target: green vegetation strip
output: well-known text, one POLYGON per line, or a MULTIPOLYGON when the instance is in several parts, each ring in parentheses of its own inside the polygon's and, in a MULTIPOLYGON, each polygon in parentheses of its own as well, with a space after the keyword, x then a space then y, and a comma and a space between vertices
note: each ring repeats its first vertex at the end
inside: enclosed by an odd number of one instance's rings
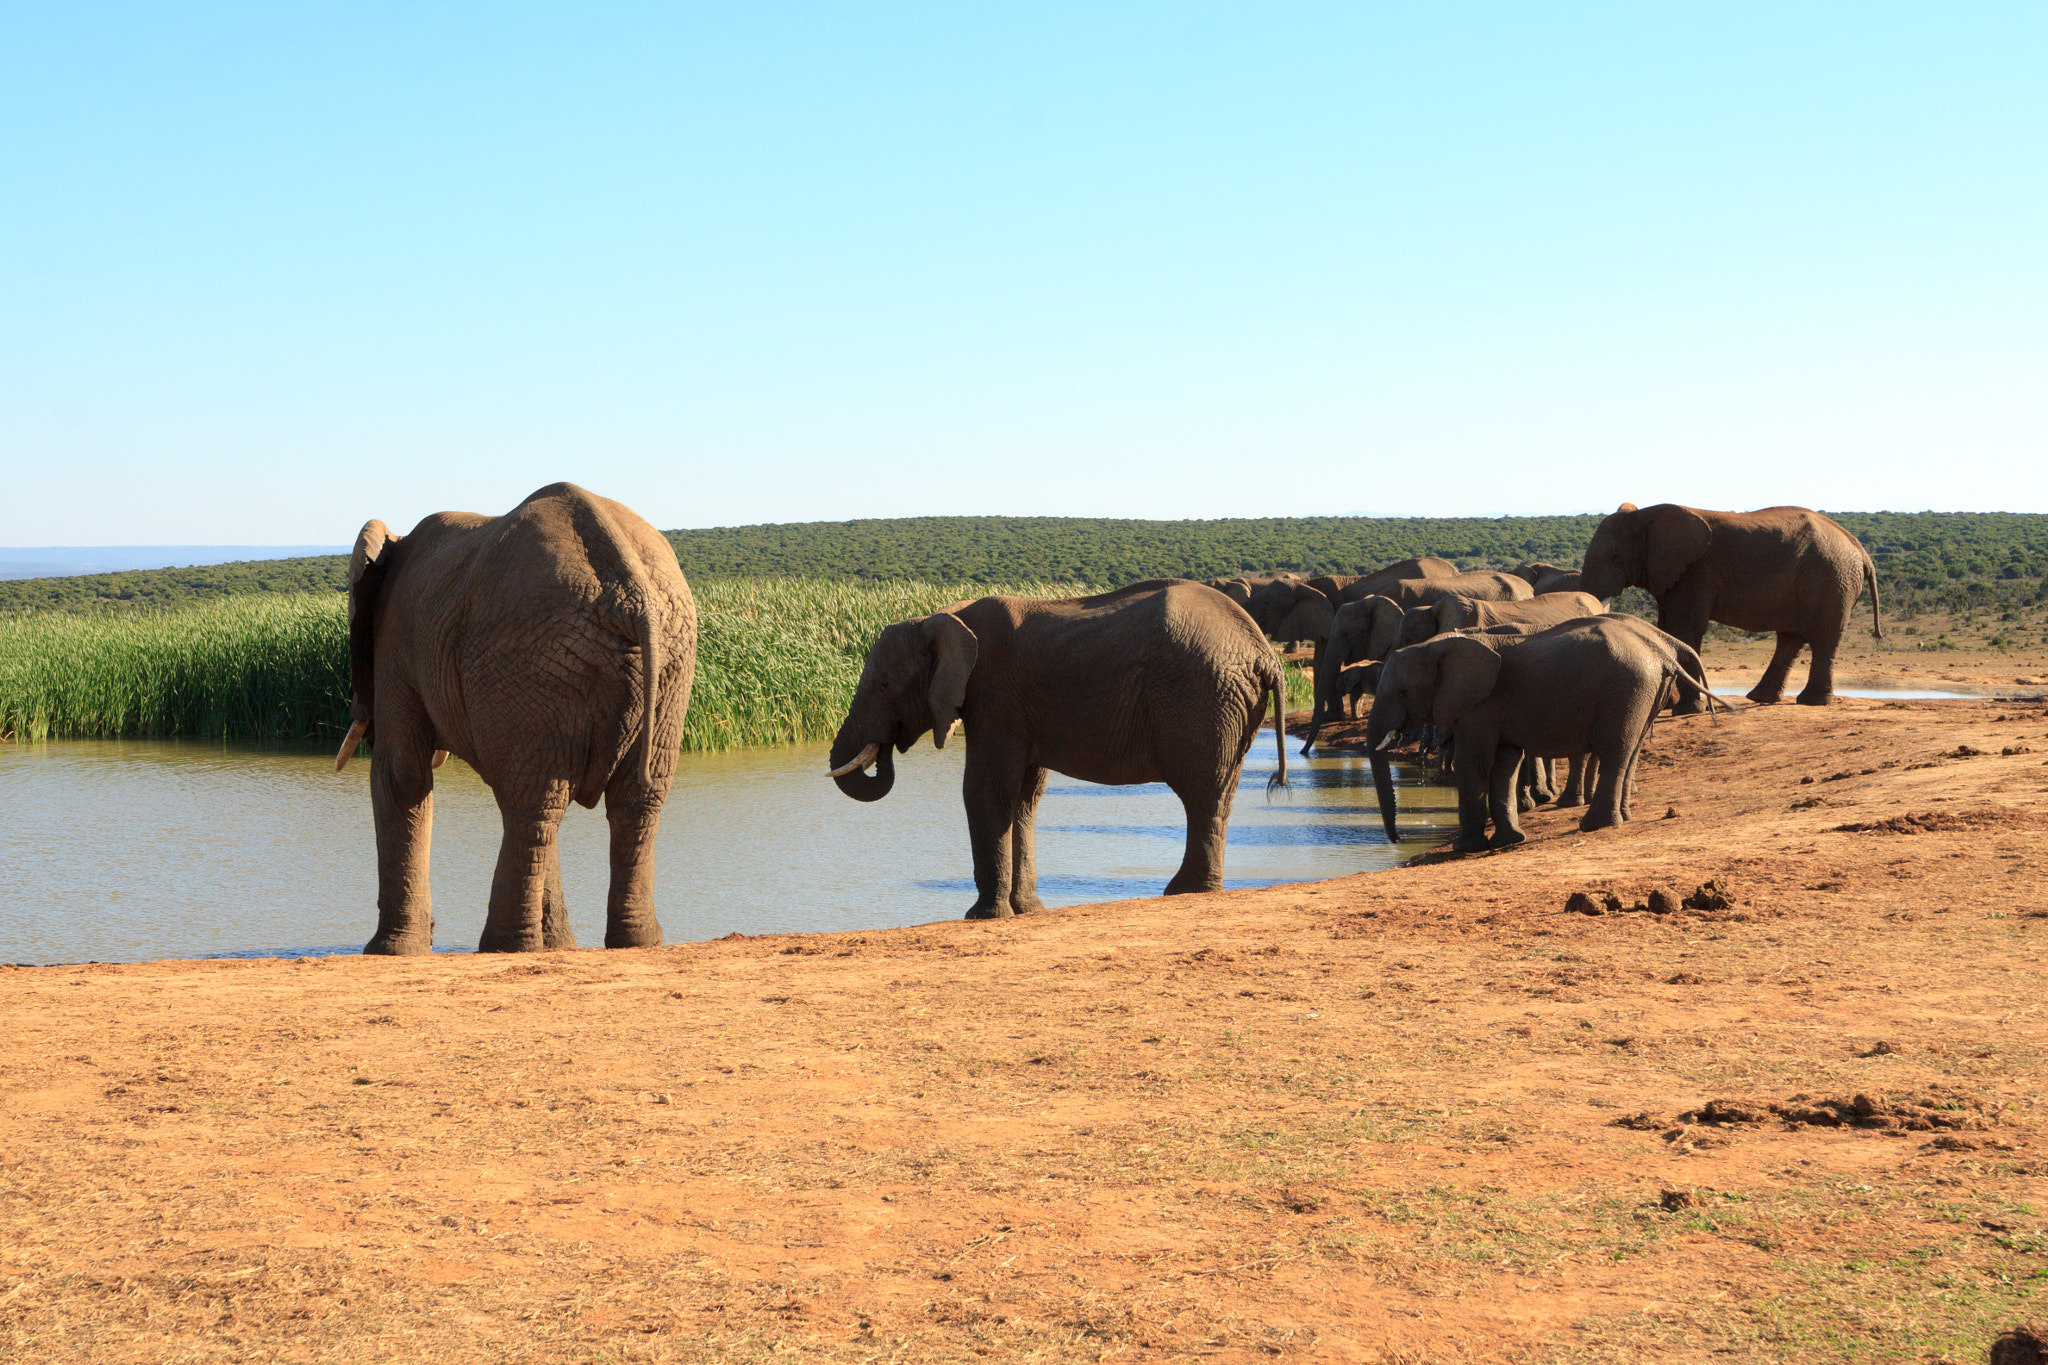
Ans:
MULTIPOLYGON (((0 734, 19 740, 188 736, 254 742, 337 741, 347 727, 348 684, 344 608, 337 593, 239 596, 172 611, 83 614, 40 612, 0 617, 0 734)), ((954 584, 837 584, 802 580, 710 579, 693 583, 701 620, 697 670, 683 747, 701 751, 828 738, 845 714, 867 650, 884 625, 928 613, 953 601, 997 591, 1032 597, 1067 597, 1092 590, 1076 583, 954 584)), ((1311 690, 1302 675, 1291 673, 1290 706, 1307 707, 1311 690)))
MULTIPOLYGON (((1466 568, 1507 568, 1533 560, 1576 566, 1601 514, 1549 517, 1441 518, 1323 517, 1163 521, 1077 518, 945 517, 754 525, 666 532, 689 578, 738 578, 976 584, 982 592, 999 583, 1071 581, 1114 585, 1169 575, 1202 578, 1286 569, 1305 573, 1354 572, 1410 556, 1436 555, 1466 568)), ((1901 609, 1951 611, 2040 597, 2048 572, 2048 514, 1837 512, 1832 514, 1863 541, 1877 563, 1885 599, 1901 609)), ((241 595, 340 590, 347 558, 319 555, 300 559, 0 582, 0 613, 24 610, 138 610, 241 595)))

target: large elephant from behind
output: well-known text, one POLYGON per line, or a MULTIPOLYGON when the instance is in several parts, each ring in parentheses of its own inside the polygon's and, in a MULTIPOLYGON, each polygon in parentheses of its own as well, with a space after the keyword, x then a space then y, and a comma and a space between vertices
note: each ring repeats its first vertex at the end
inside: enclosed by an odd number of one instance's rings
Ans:
POLYGON ((1055 601, 993 595, 885 628, 869 652, 852 704, 830 750, 831 775, 847 795, 867 802, 886 796, 893 784, 893 758, 928 731, 942 748, 956 720, 965 722, 968 748, 963 786, 977 894, 966 918, 1001 918, 1038 908, 1034 842, 1035 813, 1050 771, 1105 785, 1163 782, 1182 800, 1187 819, 1185 855, 1165 894, 1220 890, 1229 816, 1243 760, 1263 721, 1267 694, 1274 702, 1281 783, 1286 779, 1280 662, 1247 615, 1214 589, 1186 580, 1154 580, 1093 597, 1055 601))
MULTIPOLYGON (((1584 556, 1583 589, 1605 599, 1632 585, 1646 589, 1659 603, 1659 627, 1698 650, 1709 622, 1718 621, 1741 630, 1776 632, 1777 644, 1769 664, 1748 697, 1761 704, 1779 703, 1790 666, 1804 644, 1813 651, 1808 679, 1797 699, 1801 705, 1827 705, 1833 697, 1833 662, 1862 590, 1870 590, 1874 636, 1882 638, 1874 563, 1853 535, 1825 515, 1800 507, 1775 507, 1747 513, 1704 510, 1666 503, 1641 509, 1627 502, 1598 526, 1584 556)), ((1699 691, 1682 682, 1675 711, 1696 712, 1701 704, 1699 691)))
POLYGON ((431 514, 401 538, 376 519, 365 524, 351 553, 348 582, 352 726, 336 761, 339 770, 363 738, 374 746, 370 781, 378 858, 378 927, 364 953, 401 955, 431 952, 433 920, 428 878, 434 772, 445 750, 468 762, 494 793, 504 829, 480 951, 574 948, 563 897, 556 829, 571 800, 590 808, 604 798, 611 840, 606 946, 651 946, 663 941, 653 902, 653 863, 659 815, 676 765, 694 670, 697 617, 689 588, 666 538, 628 508, 570 484, 544 486, 500 518, 453 512, 431 514))
POLYGON ((1426 735, 1437 745, 1450 742, 1459 793, 1460 834, 1453 848, 1467 852, 1523 842, 1517 817, 1516 778, 1523 755, 1544 759, 1592 753, 1597 762, 1596 787, 1580 828, 1591 831, 1623 822, 1634 765, 1667 688, 1677 677, 1706 685, 1697 652, 1637 618, 1606 615, 1580 619, 1528 635, 1503 630, 1454 633, 1396 651, 1384 664, 1367 726, 1372 770, 1388 839, 1399 840, 1396 798, 1385 750, 1406 739, 1426 735), (1491 841, 1485 834, 1489 813, 1496 829, 1491 841))

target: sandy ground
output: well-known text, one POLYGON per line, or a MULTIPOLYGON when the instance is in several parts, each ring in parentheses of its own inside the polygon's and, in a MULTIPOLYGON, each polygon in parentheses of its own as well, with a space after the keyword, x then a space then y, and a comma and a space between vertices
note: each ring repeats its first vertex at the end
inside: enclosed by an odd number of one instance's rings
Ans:
POLYGON ((1642 771, 1638 823, 1582 836, 1568 811, 1532 814, 1524 848, 1302 886, 1053 910, 1018 921, 521 957, 179 963, 0 970, 0 1359, 25 1361, 966 1360, 1981 1360, 1992 1337, 2048 1299, 2048 1020, 2048 705, 2002 701, 1849 702, 1664 721, 1642 771), (1632 907, 1713 882, 1721 892, 1666 914, 1632 907), (1569 913, 1573 892, 1618 909, 1569 913))

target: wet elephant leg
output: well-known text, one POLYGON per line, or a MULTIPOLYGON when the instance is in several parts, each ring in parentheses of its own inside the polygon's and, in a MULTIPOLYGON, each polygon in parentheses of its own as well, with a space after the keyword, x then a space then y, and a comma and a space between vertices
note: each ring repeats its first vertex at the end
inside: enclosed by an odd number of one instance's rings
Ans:
POLYGON ((432 952, 433 920, 429 876, 430 848, 433 818, 431 766, 427 754, 405 755, 397 741, 380 743, 372 760, 370 780, 378 859, 378 928, 362 952, 375 955, 414 955, 432 952))
POLYGON ((606 815, 610 831, 610 876, 607 901, 606 948, 656 947, 665 940, 655 913, 653 879, 662 794, 649 791, 637 772, 627 777, 616 778, 606 794, 606 815))
POLYGON ((1746 694, 1749 700, 1766 705, 1777 704, 1782 700, 1784 684, 1790 668, 1805 640, 1796 633, 1780 631, 1777 635, 1774 652, 1758 684, 1746 694))
POLYGON ((559 802, 517 806, 501 795, 500 804, 503 831, 500 852, 493 878, 486 923, 479 942, 479 952, 539 951, 547 946, 543 933, 544 912, 550 867, 558 864, 557 838, 560 820, 567 803, 565 794, 559 802))
POLYGON ((1023 791, 1011 828, 1011 886, 1009 902, 1014 914, 1022 914, 1045 908, 1036 891, 1035 844, 1035 819, 1037 809, 1046 787, 1049 775, 1046 769, 1034 766, 1024 773, 1023 791))

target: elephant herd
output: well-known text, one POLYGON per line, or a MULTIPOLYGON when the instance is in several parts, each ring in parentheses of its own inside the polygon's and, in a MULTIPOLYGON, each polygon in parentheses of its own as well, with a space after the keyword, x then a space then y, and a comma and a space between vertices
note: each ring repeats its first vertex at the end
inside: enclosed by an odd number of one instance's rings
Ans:
MULTIPOLYGON (((1407 741, 1448 752, 1458 783, 1462 851, 1519 843, 1518 809, 1558 757, 1575 760, 1565 800, 1588 799, 1587 830, 1626 820, 1634 761, 1661 705, 1696 711, 1707 688, 1697 650, 1708 621, 1778 634, 1777 651, 1751 699, 1775 703, 1802 644, 1814 652, 1803 704, 1826 704, 1832 693, 1832 660, 1863 587, 1877 604, 1874 567, 1858 542, 1828 517, 1796 507, 1742 514, 1626 504, 1597 528, 1578 572, 1538 562, 1508 572, 1463 572, 1445 558, 1407 559, 1359 576, 1152 580, 1064 602, 991 595, 885 628, 873 645, 830 753, 830 776, 849 797, 872 802, 891 790, 894 758, 928 732, 941 748, 961 722, 971 738, 962 779, 977 893, 968 918, 1001 918, 1039 908, 1032 831, 1049 772, 1103 784, 1165 783, 1187 811, 1186 849, 1166 894, 1220 889, 1231 802, 1269 702, 1283 716, 1282 666, 1269 640, 1315 643, 1315 702, 1304 752, 1327 722, 1371 692, 1367 739, 1386 833, 1399 838, 1388 751, 1407 741), (1606 611, 1603 601, 1634 585, 1658 600, 1661 627, 1606 611)), ((434 769, 453 751, 494 791, 504 829, 480 950, 572 948, 555 837, 567 805, 605 803, 612 843, 606 946, 660 944, 651 888, 655 831, 674 770, 695 667, 696 607, 668 541, 628 508, 569 484, 548 485, 499 518, 439 512, 400 537, 374 519, 358 535, 347 577, 352 724, 336 770, 365 738, 372 742, 380 924, 365 953, 431 952, 432 912, 427 879, 434 769)), ((1277 785, 1286 782, 1285 723, 1276 723, 1277 785)))

